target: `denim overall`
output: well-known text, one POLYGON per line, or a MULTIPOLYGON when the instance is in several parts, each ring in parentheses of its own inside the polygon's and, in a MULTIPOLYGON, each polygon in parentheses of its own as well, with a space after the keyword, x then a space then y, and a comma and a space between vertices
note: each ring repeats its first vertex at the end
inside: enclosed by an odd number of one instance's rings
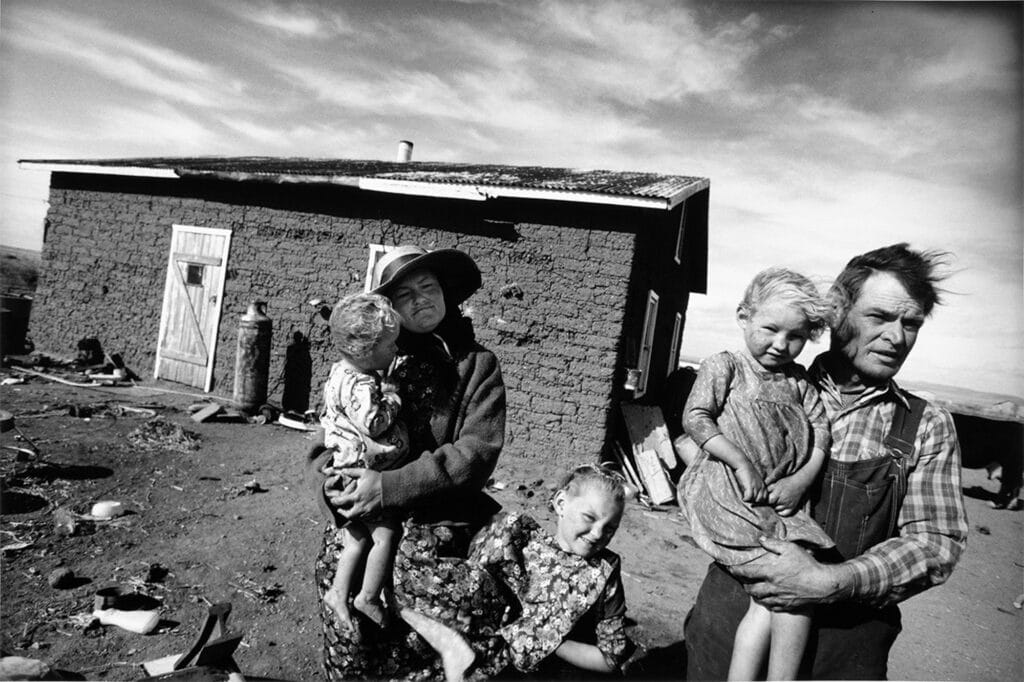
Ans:
MULTIPOLYGON (((892 425, 883 445, 883 453, 871 459, 854 462, 827 461, 819 489, 813 497, 812 515, 836 543, 836 550, 824 559, 838 562, 858 555, 895 535, 898 517, 907 486, 908 461, 914 451, 914 442, 925 404, 923 400, 905 394, 910 410, 897 402, 892 425)), ((879 609, 849 602, 816 608, 813 615, 814 624, 799 676, 812 679, 886 679, 888 651, 901 630, 900 613, 895 604, 879 609)), ((738 581, 717 564, 712 563, 693 608, 687 617, 684 629, 688 655, 687 680, 722 680, 727 676, 735 631, 748 606, 749 598, 738 581)))

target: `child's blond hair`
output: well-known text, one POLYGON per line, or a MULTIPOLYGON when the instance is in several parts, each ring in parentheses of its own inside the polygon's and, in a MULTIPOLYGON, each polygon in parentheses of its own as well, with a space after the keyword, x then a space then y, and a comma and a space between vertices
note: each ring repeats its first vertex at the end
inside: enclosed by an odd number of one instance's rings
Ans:
POLYGON ((571 497, 577 496, 585 489, 593 488, 608 493, 618 504, 625 504, 625 480, 622 475, 606 466, 599 464, 589 464, 576 467, 566 475, 555 494, 562 492, 571 497))
POLYGON ((829 324, 831 309, 826 299, 821 294, 817 286, 807 277, 794 271, 780 267, 771 267, 758 273, 749 284, 737 309, 738 314, 746 318, 753 316, 761 305, 770 300, 778 300, 798 310, 808 321, 811 341, 817 339, 829 324))
POLYGON ((369 354, 385 335, 399 328, 400 318, 388 299, 382 295, 369 293, 358 293, 345 296, 333 307, 329 320, 331 331, 342 353, 351 357, 363 357, 369 354))

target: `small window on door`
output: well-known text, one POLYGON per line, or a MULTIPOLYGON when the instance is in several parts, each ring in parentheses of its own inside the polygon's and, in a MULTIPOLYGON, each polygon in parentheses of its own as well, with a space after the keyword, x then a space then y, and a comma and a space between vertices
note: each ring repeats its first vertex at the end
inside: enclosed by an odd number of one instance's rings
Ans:
POLYGON ((659 295, 650 289, 648 295, 638 361, 638 367, 640 374, 633 397, 639 398, 646 393, 650 371, 650 363, 653 352, 658 311, 659 295))
POLYGON ((203 286, 204 267, 202 264, 188 263, 186 267, 186 284, 190 286, 203 286))

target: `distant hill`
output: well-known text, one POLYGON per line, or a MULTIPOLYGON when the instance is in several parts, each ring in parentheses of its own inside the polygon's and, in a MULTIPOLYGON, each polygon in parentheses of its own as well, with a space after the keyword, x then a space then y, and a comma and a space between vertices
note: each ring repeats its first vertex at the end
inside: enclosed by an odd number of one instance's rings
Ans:
MULTIPOLYGON (((952 413, 980 417, 993 420, 1024 423, 1024 397, 985 392, 928 382, 902 380, 896 377, 900 386, 913 393, 944 407, 952 413)), ((682 357, 680 364, 696 368, 700 363, 700 359, 691 357, 682 357)))
POLYGON ((0 293, 7 295, 32 295, 35 291, 38 279, 38 275, 41 264, 41 252, 32 250, 6 246, 0 246, 0 293))

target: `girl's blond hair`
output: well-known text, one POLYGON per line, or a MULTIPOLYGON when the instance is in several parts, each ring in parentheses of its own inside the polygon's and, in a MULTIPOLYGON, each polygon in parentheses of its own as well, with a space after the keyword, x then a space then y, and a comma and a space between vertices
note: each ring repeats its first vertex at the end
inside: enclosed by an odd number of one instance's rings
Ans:
POLYGON ((749 284, 736 310, 739 315, 746 318, 753 316, 759 307, 770 300, 780 301, 798 310, 808 321, 811 340, 817 339, 829 324, 831 309, 826 299, 821 294, 817 286, 807 277, 794 271, 780 267, 771 267, 758 273, 749 284))

